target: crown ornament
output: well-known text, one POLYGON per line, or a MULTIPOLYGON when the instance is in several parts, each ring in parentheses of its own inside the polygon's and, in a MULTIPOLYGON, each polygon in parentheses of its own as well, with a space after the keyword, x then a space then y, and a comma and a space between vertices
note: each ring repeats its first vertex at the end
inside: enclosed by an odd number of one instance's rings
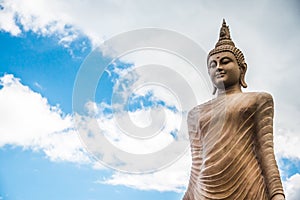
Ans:
POLYGON ((226 25, 226 22, 224 18, 223 21, 222 25, 220 29, 219 39, 215 46, 215 48, 210 51, 207 58, 207 61, 209 57, 214 54, 226 51, 233 53, 236 58, 239 65, 240 66, 242 66, 245 62, 244 56, 242 52, 242 51, 235 47, 235 45, 231 38, 229 28, 230 27, 226 25))

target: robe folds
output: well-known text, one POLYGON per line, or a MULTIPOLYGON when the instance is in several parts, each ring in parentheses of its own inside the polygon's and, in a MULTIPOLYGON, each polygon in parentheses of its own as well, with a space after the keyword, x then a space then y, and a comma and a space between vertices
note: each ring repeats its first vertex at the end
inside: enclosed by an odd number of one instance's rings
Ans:
POLYGON ((276 194, 283 194, 283 190, 278 169, 274 155, 273 142, 273 99, 271 95, 267 93, 250 92, 252 93, 241 93, 226 95, 221 95, 214 99, 193 108, 188 115, 188 128, 191 147, 192 162, 192 166, 188 188, 183 198, 185 200, 204 200, 208 199, 213 200, 219 199, 256 200, 269 200, 276 194))

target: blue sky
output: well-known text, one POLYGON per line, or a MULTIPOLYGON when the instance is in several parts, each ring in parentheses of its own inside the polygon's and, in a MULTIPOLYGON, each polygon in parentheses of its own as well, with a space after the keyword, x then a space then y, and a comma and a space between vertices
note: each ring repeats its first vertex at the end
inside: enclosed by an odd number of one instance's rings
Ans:
POLYGON ((54 37, 55 36, 44 37, 31 32, 26 32, 17 37, 13 37, 9 33, 1 32, 1 47, 7 47, 1 54, 1 75, 8 74, 14 74, 15 77, 19 77, 24 85, 28 85, 32 90, 40 93, 44 96, 47 96, 48 101, 52 105, 58 104, 62 106, 65 112, 71 113, 72 89, 77 71, 83 60, 90 51, 91 47, 86 37, 78 41, 78 46, 71 47, 76 57, 72 57, 67 49, 58 44, 58 38, 54 37), (86 49, 82 52, 82 42, 86 42, 86 49))
POLYGON ((12 149, 9 147, 1 148, 1 194, 3 199, 46 199, 116 199, 154 199, 158 198, 163 199, 178 199, 181 195, 173 192, 143 191, 134 189, 123 186, 112 186, 103 184, 95 183, 96 180, 111 174, 109 171, 100 171, 94 170, 90 167, 85 165, 79 165, 62 162, 55 163, 48 160, 43 153, 34 152, 18 148, 12 149))
MULTIPOLYGON (((180 149, 168 157, 163 154, 159 156, 156 164, 151 161, 143 163, 128 162, 126 166, 118 166, 114 161, 123 157, 114 157, 115 150, 108 151, 107 160, 117 171, 97 162, 98 157, 91 154, 94 143, 88 144, 86 148, 79 136, 75 123, 76 119, 72 105, 75 85, 82 68, 89 61, 91 53, 96 51, 99 44, 117 36, 126 35, 127 31, 153 27, 178 33, 193 41, 200 50, 194 60, 205 63, 206 54, 215 44, 222 18, 226 18, 235 44, 244 52, 248 66, 246 81, 249 86, 245 91, 267 91, 273 95, 275 102, 274 132, 275 152, 287 197, 291 200, 297 200, 300 196, 300 155, 299 142, 300 120, 299 92, 296 88, 299 71, 298 63, 300 39, 299 12, 299 3, 295 1, 231 1, 222 2, 214 1, 166 1, 158 3, 145 1, 134 2, 129 0, 123 2, 103 0, 97 2, 77 1, 70 2, 62 0, 49 2, 45 0, 36 1, 32 0, 0 0, 1 9, 0 14, 0 199, 9 200, 72 199, 76 200, 101 199, 152 199, 179 200, 182 196, 189 177, 190 161, 189 153, 180 149), (130 174, 128 169, 148 169, 152 167, 160 167, 161 162, 169 165, 154 173, 130 174)), ((163 51, 159 48, 130 51, 122 55, 118 51, 124 47, 122 45, 112 48, 101 48, 100 62, 108 66, 97 83, 94 98, 85 99, 84 109, 86 120, 95 119, 107 139, 114 147, 130 154, 137 153, 149 155, 172 144, 177 145, 181 140, 180 130, 185 128, 184 120, 188 103, 200 103, 212 97, 209 84, 206 86, 206 71, 197 71, 192 67, 173 52, 163 51), (142 129, 154 134, 144 138, 132 139, 125 134, 122 125, 128 125, 127 135, 137 137, 128 120, 138 127, 137 132, 142 129), (193 96, 187 92, 196 93, 196 100, 186 103, 179 98, 184 94, 193 96), (155 63, 150 72, 143 68, 130 72, 134 67, 147 65, 153 61, 155 63), (143 84, 150 80, 162 81, 159 84, 143 84), (160 122, 162 109, 164 112, 163 127, 160 122), (126 101, 127 90, 132 92, 126 101), (154 125, 149 129, 145 129, 149 124, 154 125), (169 87, 159 87, 164 84, 169 87)), ((173 45, 182 42, 183 37, 176 40, 158 40, 162 45, 173 45)), ((87 89, 98 71, 85 77, 87 89)), ((127 40, 128 44, 133 43, 144 36, 138 35, 127 40)))
MULTIPOLYGON (((112 171, 108 169, 104 170, 95 170, 91 165, 82 163, 72 163, 64 161, 50 161, 45 154, 39 150, 35 151, 29 148, 6 144, 0 150, 0 161, 1 165, 0 169, 1 185, 0 190, 1 198, 10 200, 23 199, 115 199, 179 199, 182 194, 174 192, 144 191, 124 186, 112 186, 105 184, 100 184, 96 182, 112 175, 112 171)), ((72 113, 72 90, 77 71, 84 59, 91 50, 91 46, 88 40, 83 37, 71 46, 73 54, 70 54, 70 49, 58 44, 58 39, 54 37, 43 37, 31 32, 25 33, 18 37, 12 36, 9 33, 1 32, 0 36, 1 46, 7 48, 0 54, 1 65, 1 76, 12 74, 19 79, 22 85, 26 85, 33 91, 47 98, 49 105, 58 105, 64 115, 72 113), (86 42, 86 51, 80 51, 82 42, 86 42)))

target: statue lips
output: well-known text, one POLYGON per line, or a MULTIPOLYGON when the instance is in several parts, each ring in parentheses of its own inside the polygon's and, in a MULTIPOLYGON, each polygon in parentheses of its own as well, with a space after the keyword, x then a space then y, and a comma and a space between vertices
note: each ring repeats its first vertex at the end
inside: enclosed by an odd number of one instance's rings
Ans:
POLYGON ((218 78, 223 78, 226 73, 224 72, 216 72, 215 76, 218 80, 218 78))

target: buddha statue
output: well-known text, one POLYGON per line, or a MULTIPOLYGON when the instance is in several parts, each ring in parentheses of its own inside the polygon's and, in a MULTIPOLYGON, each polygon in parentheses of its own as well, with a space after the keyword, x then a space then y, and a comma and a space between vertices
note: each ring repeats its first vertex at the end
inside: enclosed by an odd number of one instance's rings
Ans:
POLYGON ((263 92, 242 92, 241 87, 246 88, 245 75, 247 67, 243 53, 236 47, 230 36, 229 28, 224 20, 221 28, 219 39, 214 49, 209 52, 207 60, 208 73, 213 84, 214 89, 213 93, 218 95, 215 98, 193 108, 188 114, 188 128, 192 159, 192 165, 189 183, 185 194, 183 200, 228 199, 233 200, 284 200, 285 198, 279 172, 274 154, 273 143, 273 99, 270 94, 263 92))

